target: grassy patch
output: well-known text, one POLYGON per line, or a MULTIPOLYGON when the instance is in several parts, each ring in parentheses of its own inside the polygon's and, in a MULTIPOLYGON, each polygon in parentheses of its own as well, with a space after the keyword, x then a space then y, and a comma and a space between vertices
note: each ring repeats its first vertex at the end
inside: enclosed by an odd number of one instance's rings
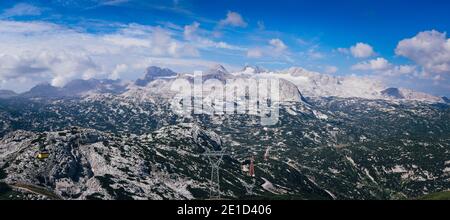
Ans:
POLYGON ((52 192, 44 188, 36 186, 24 184, 15 184, 12 186, 19 187, 25 189, 26 189, 37 194, 45 196, 52 200, 61 200, 61 198, 59 196, 52 192))
POLYGON ((434 193, 427 195, 426 195, 422 197, 418 199, 420 200, 450 200, 450 191, 445 191, 447 192, 442 192, 434 193))

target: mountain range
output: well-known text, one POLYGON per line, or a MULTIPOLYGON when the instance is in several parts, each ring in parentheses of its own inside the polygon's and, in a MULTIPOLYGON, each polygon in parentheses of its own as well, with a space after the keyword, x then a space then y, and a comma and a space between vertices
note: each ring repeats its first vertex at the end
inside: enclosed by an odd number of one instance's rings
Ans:
POLYGON ((216 107, 220 93, 215 88, 216 84, 204 84, 205 111, 200 114, 178 114, 173 106, 176 93, 170 89, 177 85, 177 79, 184 79, 190 83, 196 80, 195 74, 180 73, 157 67, 148 67, 144 77, 134 82, 115 80, 75 80, 60 88, 43 83, 20 95, 1 90, 0 108, 0 199, 208 199, 213 187, 211 163, 220 161, 219 192, 213 192, 226 199, 399 199, 418 198, 431 193, 448 191, 450 187, 450 111, 447 99, 400 88, 391 88, 375 81, 362 78, 324 75, 297 68, 275 72, 248 66, 241 71, 230 72, 220 65, 204 72, 203 80, 213 79, 217 82, 229 82, 238 96, 231 104, 238 106, 247 100, 248 93, 241 81, 248 79, 263 79, 277 77, 280 81, 279 122, 273 125, 262 125, 260 114, 221 114, 206 111, 216 107), (254 175, 250 175, 242 163, 254 160, 254 175), (48 154, 46 158, 37 158, 42 153, 48 154))
POLYGON ((0 90, 0 98, 9 98, 13 97, 17 95, 15 92, 8 90, 0 90))
MULTIPOLYGON (((256 66, 246 66, 242 70, 231 73, 226 70, 223 66, 218 65, 203 73, 204 80, 213 79, 217 79, 225 82, 226 79, 247 78, 251 77, 264 78, 276 78, 286 80, 288 85, 295 85, 304 97, 329 97, 352 98, 378 99, 391 100, 403 100, 433 102, 448 102, 448 98, 444 97, 439 97, 424 93, 402 88, 391 88, 376 80, 367 78, 352 76, 345 77, 333 76, 309 71, 302 68, 295 67, 280 71, 275 72, 256 66)), ((169 82, 179 78, 189 78, 192 74, 177 73, 169 69, 152 66, 146 69, 144 77, 133 82, 128 82, 117 80, 101 80, 95 79, 83 80, 79 79, 71 81, 61 88, 55 87, 47 83, 40 84, 34 87, 27 92, 20 94, 4 90, 0 91, 0 98, 9 98, 15 96, 30 98, 36 98, 79 97, 94 93, 104 94, 108 93, 116 95, 126 93, 141 87, 146 87, 153 82, 158 81, 152 85, 153 87, 160 82, 169 82)), ((159 90, 161 85, 157 85, 159 90)))

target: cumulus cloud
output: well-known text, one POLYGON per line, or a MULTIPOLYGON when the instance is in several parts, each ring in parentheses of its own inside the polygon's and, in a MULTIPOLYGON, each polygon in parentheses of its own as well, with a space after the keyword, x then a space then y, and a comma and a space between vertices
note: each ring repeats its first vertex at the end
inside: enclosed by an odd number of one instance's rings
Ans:
POLYGON ((354 70, 358 70, 367 71, 369 70, 374 71, 386 70, 391 67, 391 64, 386 59, 382 58, 379 58, 371 60, 362 62, 361 62, 352 66, 351 68, 354 70))
POLYGON ((0 14, 0 18, 6 18, 24 16, 37 16, 42 14, 43 9, 40 8, 30 4, 24 3, 18 3, 11 8, 4 10, 2 14, 0 14))
POLYGON ((383 72, 385 76, 386 75, 391 76, 412 75, 416 75, 417 71, 417 67, 412 65, 400 65, 398 66, 390 66, 392 67, 388 69, 383 72))
POLYGON ((47 22, 25 22, 0 20, 0 87, 9 89, 8 84, 20 82, 26 88, 13 88, 18 91, 22 91, 28 89, 30 85, 45 81, 50 82, 55 86, 62 86, 70 80, 80 78, 87 79, 91 78, 132 79, 139 77, 145 68, 149 65, 156 65, 167 66, 184 71, 206 68, 212 65, 212 62, 200 58, 200 50, 216 52, 221 49, 246 51, 246 49, 223 42, 212 41, 206 37, 210 32, 200 29, 200 23, 195 23, 179 29, 165 28, 157 26, 150 26, 135 24, 122 24, 113 26, 114 31, 106 33, 90 33, 47 22))
POLYGON ((102 78, 107 77, 116 78, 127 72, 135 70, 142 61, 155 57, 165 57, 175 59, 197 57, 200 53, 195 47, 185 42, 175 39, 170 31, 158 27, 135 25, 127 25, 120 28, 115 32, 108 34, 93 34, 81 32, 50 23, 38 22, 0 21, 0 82, 5 83, 21 80, 25 78, 35 82, 49 81, 55 86, 61 86, 75 78, 82 78, 87 79, 95 77, 102 78))
POLYGON ((69 79, 78 75, 79 78, 90 78, 99 70, 98 67, 90 57, 82 53, 73 53, 62 51, 49 51, 43 50, 41 51, 29 51, 25 53, 20 53, 12 55, 6 55, 4 54, 0 56, 0 77, 2 80, 9 79, 15 79, 23 77, 34 78, 49 78, 54 86, 63 86, 69 79))
POLYGON ((242 27, 247 27, 248 24, 240 14, 236 12, 229 11, 227 14, 227 17, 219 22, 219 25, 222 26, 242 27))
POLYGON ((279 39, 271 39, 269 42, 272 47, 273 45, 273 49, 277 52, 280 53, 286 50, 287 48, 287 47, 283 41, 279 39))
POLYGON ((363 71, 367 71, 387 76, 395 76, 408 75, 412 75, 416 74, 416 66, 410 65, 394 65, 384 58, 376 58, 378 59, 374 59, 367 61, 361 62, 352 66, 351 68, 352 70, 363 71))
POLYGON ((247 57, 251 58, 272 57, 283 57, 290 60, 289 56, 288 55, 288 46, 280 39, 276 38, 268 40, 268 45, 267 45, 263 47, 256 47, 247 49, 247 57))
POLYGON ((418 33, 415 37, 403 40, 399 42, 395 51, 397 55, 405 57, 413 61, 422 67, 422 71, 424 76, 436 77, 436 74, 450 74, 450 39, 447 38, 446 33, 441 33, 437 31, 433 30, 418 33))
POLYGON ((43 33, 51 31, 57 31, 61 28, 59 26, 54 24, 43 22, 22 22, 8 21, 4 21, 0 20, 0 32, 2 35, 13 34, 26 34, 43 33))
POLYGON ((353 57, 358 58, 367 58, 375 55, 375 53, 372 46, 368 45, 370 44, 362 43, 360 42, 349 48, 338 48, 337 51, 344 54, 351 54, 353 57))
POLYGON ((119 64, 117 65, 116 65, 115 69, 114 69, 109 77, 110 79, 115 80, 119 79, 122 73, 126 72, 128 70, 129 66, 125 64, 119 64))
POLYGON ((264 52, 261 48, 252 48, 247 51, 247 57, 252 58, 259 58, 263 56, 264 52))
POLYGON ((244 50, 244 49, 238 46, 228 44, 228 43, 221 41, 217 42, 207 38, 208 37, 201 36, 204 35, 200 32, 207 32, 205 31, 200 29, 200 23, 196 22, 195 22, 190 25, 186 25, 184 28, 183 36, 184 34, 184 39, 192 42, 196 47, 201 48, 216 48, 220 49, 237 50, 244 50))
POLYGON ((149 39, 150 43, 150 50, 153 55, 158 56, 170 56, 174 57, 189 56, 199 56, 199 53, 197 49, 191 45, 183 43, 173 39, 168 32, 160 28, 156 28, 153 32, 151 38, 149 39))
POLYGON ((306 55, 307 55, 309 59, 317 60, 318 59, 322 59, 326 56, 325 54, 321 52, 316 50, 315 48, 313 48, 309 49, 306 53, 306 55))
POLYGON ((373 49, 372 46, 369 45, 364 43, 357 43, 357 44, 351 47, 350 50, 351 54, 355 57, 358 58, 366 58, 374 55, 375 54, 373 49))
POLYGON ((200 23, 196 22, 195 22, 190 25, 186 25, 184 28, 184 38, 188 40, 194 40, 198 38, 197 33, 200 27, 200 23))

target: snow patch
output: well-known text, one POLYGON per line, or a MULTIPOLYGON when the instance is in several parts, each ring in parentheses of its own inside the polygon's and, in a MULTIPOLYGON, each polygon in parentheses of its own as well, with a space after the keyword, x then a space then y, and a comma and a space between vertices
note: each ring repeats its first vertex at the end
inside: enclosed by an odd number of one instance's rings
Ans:
POLYGON ((351 157, 347 156, 346 157, 346 158, 352 165, 353 166, 357 168, 357 165, 351 157))

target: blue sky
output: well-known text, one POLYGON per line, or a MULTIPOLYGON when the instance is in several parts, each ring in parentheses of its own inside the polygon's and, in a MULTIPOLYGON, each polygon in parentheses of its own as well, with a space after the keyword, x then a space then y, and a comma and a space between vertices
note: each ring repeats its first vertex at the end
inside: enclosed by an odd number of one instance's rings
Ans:
POLYGON ((257 65, 270 69, 282 69, 294 66, 299 66, 312 71, 337 75, 350 75, 378 77, 388 82, 392 86, 407 87, 434 94, 450 96, 450 42, 446 33, 450 28, 450 2, 442 0, 429 1, 371 0, 312 1, 292 0, 263 1, 249 0, 226 0, 221 1, 191 0, 142 1, 138 0, 83 0, 0 1, 0 73, 0 89, 25 90, 37 83, 47 81, 60 86, 74 78, 113 78, 134 79, 140 76, 147 65, 157 65, 169 67, 179 71, 189 71, 206 68, 218 62, 235 71, 246 64, 257 65))

